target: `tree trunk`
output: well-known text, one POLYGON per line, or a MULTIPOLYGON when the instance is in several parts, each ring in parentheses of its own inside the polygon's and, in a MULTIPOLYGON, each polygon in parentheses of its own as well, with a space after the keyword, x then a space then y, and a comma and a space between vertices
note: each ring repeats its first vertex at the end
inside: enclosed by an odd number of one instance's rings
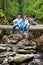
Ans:
MULTIPOLYGON (((43 25, 31 25, 29 28, 30 31, 43 31, 43 25)), ((0 28, 1 30, 12 29, 13 26, 5 25, 0 25, 0 28)), ((19 29, 17 28, 16 28, 17 30, 19 29)))
POLYGON ((23 15, 22 14, 22 10, 23 12, 22 8, 23 10, 22 1, 23 0, 18 0, 19 8, 19 14, 23 15))
POLYGON ((2 8, 4 11, 5 13, 6 11, 6 0, 3 0, 2 3, 2 8))

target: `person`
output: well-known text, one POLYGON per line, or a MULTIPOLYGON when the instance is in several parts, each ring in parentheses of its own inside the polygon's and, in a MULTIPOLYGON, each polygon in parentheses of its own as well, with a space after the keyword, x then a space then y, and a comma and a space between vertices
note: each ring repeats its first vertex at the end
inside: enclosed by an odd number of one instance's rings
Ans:
POLYGON ((19 15, 17 16, 19 17, 14 20, 13 21, 14 24, 19 23, 22 21, 21 15, 19 15))
POLYGON ((25 30, 24 27, 25 29, 25 24, 24 17, 23 17, 21 22, 17 25, 19 26, 18 30, 20 34, 22 32, 23 34, 25 30))
POLYGON ((30 25, 28 20, 26 16, 24 16, 25 26, 26 32, 24 34, 26 35, 25 39, 26 37, 28 40, 29 30, 30 25))
POLYGON ((18 25, 22 20, 21 15, 19 15, 17 16, 19 17, 14 20, 13 21, 14 24, 12 29, 12 33, 14 33, 16 27, 18 27, 18 25))
POLYGON ((28 20, 26 16, 24 16, 25 25, 26 33, 29 33, 29 29, 30 25, 28 20))
POLYGON ((28 21, 25 16, 21 19, 23 20, 18 24, 19 29, 18 27, 18 30, 20 34, 21 32, 24 33, 25 31, 25 27, 26 29, 26 33, 29 33, 29 27, 30 25, 28 21))

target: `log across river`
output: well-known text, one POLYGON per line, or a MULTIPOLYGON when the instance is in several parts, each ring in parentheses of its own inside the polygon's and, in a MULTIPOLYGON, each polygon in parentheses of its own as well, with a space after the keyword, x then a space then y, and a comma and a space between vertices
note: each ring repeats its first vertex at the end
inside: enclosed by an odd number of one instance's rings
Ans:
MULTIPOLYGON (((38 31, 43 30, 43 25, 30 25, 29 30, 32 31, 38 31)), ((0 25, 0 30, 4 30, 9 29, 11 30, 13 26, 5 25, 0 25)), ((17 29, 18 29, 18 28, 17 27, 17 29)))

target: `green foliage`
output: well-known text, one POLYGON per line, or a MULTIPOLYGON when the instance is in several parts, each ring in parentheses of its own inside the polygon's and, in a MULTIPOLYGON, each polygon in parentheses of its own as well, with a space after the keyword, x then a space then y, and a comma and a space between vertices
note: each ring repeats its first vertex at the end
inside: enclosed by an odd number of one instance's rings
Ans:
MULTIPOLYGON (((5 13, 1 10, 3 9, 0 9, 0 17, 3 17, 4 16, 5 22, 6 25, 9 25, 9 23, 5 15, 3 14, 5 13)), ((6 33, 7 34, 11 34, 10 30, 6 30, 5 34, 6 33)))
POLYGON ((26 6, 24 6, 23 10, 23 13, 27 15, 34 16, 38 19, 42 19, 43 17, 43 0, 25 0, 24 2, 26 3, 24 5, 26 4, 26 6), (27 5, 27 3, 28 3, 28 4, 27 5))
POLYGON ((2 9, 0 9, 0 17, 3 17, 4 15, 2 9))
MULTIPOLYGON (((14 16, 15 15, 16 16, 20 13, 24 15, 27 15, 37 17, 35 18, 39 20, 43 19, 43 0, 6 0, 6 10, 5 12, 6 16, 14 16)), ((0 0, 0 6, 3 7, 2 4, 3 4, 3 0, 0 0)), ((5 0, 4 0, 4 1, 5 1, 5 0)))
POLYGON ((12 16, 16 15, 17 17, 18 13, 18 4, 16 0, 7 0, 6 9, 6 15, 9 16, 9 15, 12 16))

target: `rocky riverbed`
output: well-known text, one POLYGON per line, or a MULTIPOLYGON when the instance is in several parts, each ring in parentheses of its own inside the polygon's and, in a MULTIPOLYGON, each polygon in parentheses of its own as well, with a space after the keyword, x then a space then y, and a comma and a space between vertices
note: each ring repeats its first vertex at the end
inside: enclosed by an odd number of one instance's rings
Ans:
MULTIPOLYGON (((27 39, 26 40, 25 35, 13 34, 8 36, 7 35, 3 36, 3 37, 0 41, 0 65, 43 65, 43 40, 41 43, 41 39, 42 41, 43 36, 40 37, 40 42, 38 37, 38 39, 33 39, 31 38, 32 36, 27 39)), ((34 37, 34 36, 33 35, 33 37, 34 37)))

